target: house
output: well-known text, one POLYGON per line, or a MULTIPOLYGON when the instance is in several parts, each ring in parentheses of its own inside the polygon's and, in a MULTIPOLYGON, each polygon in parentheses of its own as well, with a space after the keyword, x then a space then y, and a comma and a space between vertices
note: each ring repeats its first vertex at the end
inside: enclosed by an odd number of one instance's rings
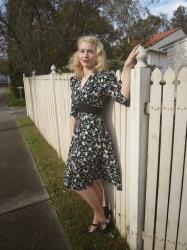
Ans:
POLYGON ((158 33, 150 37, 150 38, 145 44, 146 49, 148 54, 147 61, 148 65, 155 66, 159 68, 163 73, 169 66, 172 68, 176 71, 180 70, 183 66, 187 65, 187 35, 182 31, 183 30, 179 28, 177 29, 173 29, 163 32, 158 33))
POLYGON ((10 86, 8 85, 10 84, 9 77, 8 76, 0 74, 0 87, 10 86))
MULTIPOLYGON (((9 77, 6 75, 1 74, 3 72, 0 72, 0 83, 0 87, 9 86, 10 80, 9 82, 9 77)), ((0 46, 0 62, 7 59, 7 54, 2 51, 0 46)), ((0 44, 1 46, 1 42, 0 44)))
POLYGON ((160 48, 164 51, 165 49, 167 52, 167 65, 168 65, 172 68, 177 72, 182 68, 185 66, 187 66, 187 36, 183 38, 182 38, 175 42, 170 44, 165 45, 167 46, 163 46, 160 48))

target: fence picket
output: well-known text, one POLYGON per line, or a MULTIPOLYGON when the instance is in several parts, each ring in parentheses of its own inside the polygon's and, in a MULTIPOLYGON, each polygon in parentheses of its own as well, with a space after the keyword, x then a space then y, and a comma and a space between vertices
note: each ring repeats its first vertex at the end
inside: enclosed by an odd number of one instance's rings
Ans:
MULTIPOLYGON (((115 135, 115 116, 116 110, 115 105, 113 100, 112 103, 112 116, 111 114, 112 122, 110 127, 110 131, 114 147, 116 146, 115 135)), ((110 190, 110 195, 112 194, 113 199, 110 199, 111 205, 113 211, 115 223, 117 223, 116 218, 116 202, 115 204, 116 196, 116 187, 114 185, 110 184, 109 186, 110 190)))
MULTIPOLYGON (((122 161, 120 161, 121 149, 121 142, 120 144, 121 138, 121 105, 118 103, 116 102, 114 103, 115 107, 115 139, 116 143, 115 145, 116 153, 119 163, 122 161)), ((115 186, 116 198, 116 225, 119 230, 120 232, 121 230, 121 191, 118 191, 115 186)), ((121 80, 121 73, 119 69, 116 73, 117 79, 118 81, 121 80)))
MULTIPOLYGON (((126 166, 127 168, 126 161, 126 140, 127 132, 126 119, 127 111, 126 107, 122 105, 121 108, 120 127, 121 131, 120 140, 120 149, 121 147, 120 156, 121 175, 122 181, 122 191, 120 191, 121 199, 120 203, 121 207, 120 210, 121 228, 120 230, 122 235, 126 236, 127 235, 126 228, 126 202, 127 204, 126 197, 126 166)), ((121 72, 120 79, 121 80, 123 80, 123 75, 121 72)))
POLYGON ((43 85, 43 90, 45 94, 44 97, 45 95, 44 102, 44 107, 45 121, 45 138, 48 142, 48 133, 49 129, 48 116, 48 109, 46 104, 47 102, 48 101, 46 91, 47 93, 47 84, 44 78, 43 80, 44 84, 43 85))
POLYGON ((173 83, 175 79, 175 75, 174 71, 169 67, 164 76, 166 83, 163 87, 163 95, 162 108, 161 137, 159 165, 159 180, 158 187, 157 210, 156 222, 155 243, 155 250, 159 250, 164 249, 165 239, 166 228, 167 210, 169 190, 170 178, 171 157, 172 149, 172 134, 173 130, 174 108, 174 95, 175 87, 173 83))
POLYGON ((187 148, 186 146, 185 159, 184 174, 183 187, 182 198, 181 209, 179 225, 178 239, 177 242, 177 250, 186 250, 187 248, 187 218, 186 214, 187 208, 187 148))
POLYGON ((131 131, 130 122, 130 109, 127 109, 126 116, 126 138, 126 152, 125 150, 126 158, 125 165, 121 165, 124 166, 123 171, 125 171, 125 172, 126 176, 124 177, 125 179, 123 183, 125 194, 125 212, 124 210, 125 216, 125 220, 126 218, 125 225, 125 230, 127 238, 127 241, 130 242, 130 204, 130 135, 131 131), (125 170, 124 169, 125 167, 125 170))
MULTIPOLYGON (((187 113, 187 79, 186 68, 183 68, 180 72, 178 76, 180 83, 177 87, 176 108, 174 131, 174 138, 172 166, 171 181, 170 195, 169 206, 167 229, 166 244, 166 250, 168 249, 172 250, 176 249, 177 232, 178 228, 179 213, 181 196, 182 181, 183 175, 184 155, 186 135, 187 113)), ((187 230, 184 227, 183 230, 187 230)))
POLYGON ((159 143, 160 121, 161 99, 161 86, 159 83, 162 77, 160 70, 156 68, 153 72, 151 78, 153 82, 150 89, 150 98, 149 131, 148 149, 147 170, 147 178, 146 195, 145 216, 144 239, 144 250, 148 250, 152 249, 153 245, 154 231, 154 219, 155 215, 156 197, 157 175, 158 159, 159 143))

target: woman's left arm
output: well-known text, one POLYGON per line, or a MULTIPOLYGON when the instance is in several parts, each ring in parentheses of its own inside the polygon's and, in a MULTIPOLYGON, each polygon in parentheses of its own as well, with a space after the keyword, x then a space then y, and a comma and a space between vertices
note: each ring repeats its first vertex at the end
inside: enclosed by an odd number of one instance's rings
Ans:
POLYGON ((130 92, 131 76, 131 67, 125 67, 124 65, 123 73, 123 77, 122 81, 121 90, 122 95, 123 95, 129 99, 130 99, 130 92))
POLYGON ((121 93, 129 99, 130 99, 130 91, 131 75, 131 69, 133 68, 136 63, 136 57, 138 53, 139 53, 138 48, 141 44, 137 44, 139 45, 135 46, 129 55, 124 65, 123 72, 123 76, 121 88, 121 93))

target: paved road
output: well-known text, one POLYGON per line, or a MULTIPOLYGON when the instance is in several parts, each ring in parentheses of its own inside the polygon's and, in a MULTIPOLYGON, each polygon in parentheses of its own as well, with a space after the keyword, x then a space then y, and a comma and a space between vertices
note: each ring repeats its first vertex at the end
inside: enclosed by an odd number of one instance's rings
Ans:
POLYGON ((39 173, 34 160, 15 120, 16 116, 25 115, 26 113, 24 108, 15 109, 7 107, 5 94, 4 90, 0 90, 0 250, 67 250, 71 249, 57 215, 55 210, 50 204, 49 196, 39 173))

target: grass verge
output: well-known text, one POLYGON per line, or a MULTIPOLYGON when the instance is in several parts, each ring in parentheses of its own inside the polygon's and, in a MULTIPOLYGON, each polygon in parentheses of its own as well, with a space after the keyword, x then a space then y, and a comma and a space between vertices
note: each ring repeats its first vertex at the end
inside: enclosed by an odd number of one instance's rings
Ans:
POLYGON ((13 91, 9 89, 6 91, 7 103, 7 104, 10 108, 11 105, 11 107, 16 106, 25 106, 26 104, 25 105, 25 101, 24 97, 23 99, 18 98, 15 96, 13 91))
POLYGON ((88 226, 92 220, 92 210, 82 198, 76 193, 70 190, 66 190, 63 185, 63 178, 64 162, 60 160, 55 150, 47 143, 43 137, 37 130, 31 119, 27 117, 23 117, 17 119, 20 126, 22 132, 29 146, 34 157, 42 178, 47 188, 51 201, 57 212, 66 234, 69 240, 73 250, 101 250, 125 250, 129 249, 126 244, 124 239, 121 237, 115 228, 112 233, 102 236, 98 234, 86 235, 81 235, 80 230, 88 226))

